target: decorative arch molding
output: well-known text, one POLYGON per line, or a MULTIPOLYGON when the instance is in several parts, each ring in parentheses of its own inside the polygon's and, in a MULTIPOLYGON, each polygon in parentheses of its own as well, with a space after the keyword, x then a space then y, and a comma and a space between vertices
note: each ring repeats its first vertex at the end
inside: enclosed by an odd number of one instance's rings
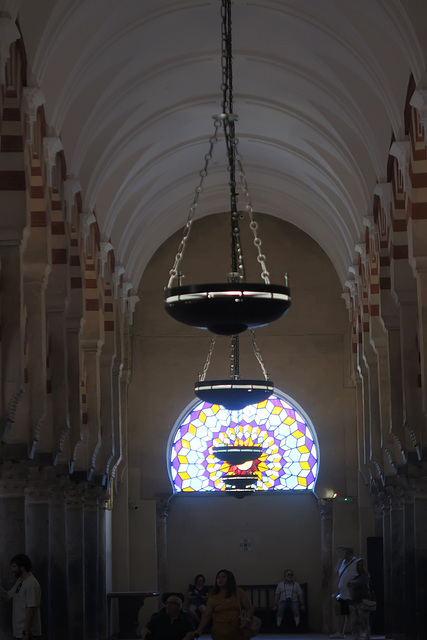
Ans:
POLYGON ((255 478, 253 486, 254 491, 291 491, 314 490, 319 468, 319 449, 314 428, 306 413, 297 403, 283 392, 277 390, 267 400, 238 411, 228 411, 224 407, 195 400, 187 406, 174 425, 168 444, 168 460, 170 477, 174 492, 219 492, 227 490, 233 477, 244 479, 250 477, 255 478), (262 451, 257 459, 237 464, 220 460, 215 455, 214 446, 244 447, 261 446, 262 451))

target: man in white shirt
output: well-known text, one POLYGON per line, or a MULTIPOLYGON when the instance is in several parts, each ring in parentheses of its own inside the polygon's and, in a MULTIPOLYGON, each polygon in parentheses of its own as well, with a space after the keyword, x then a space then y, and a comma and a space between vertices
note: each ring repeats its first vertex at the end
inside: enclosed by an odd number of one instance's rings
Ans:
POLYGON ((13 607, 12 621, 13 625, 13 637, 18 639, 29 640, 35 639, 41 636, 40 607, 41 593, 40 586, 38 582, 31 572, 32 568, 32 564, 30 558, 24 554, 18 554, 11 559, 11 568, 13 573, 17 579, 13 587, 8 592, 0 587, 0 596, 4 601, 8 602, 12 601, 13 607))
POLYGON ((278 628, 281 626, 284 614, 289 608, 292 612, 296 626, 298 626, 300 619, 300 611, 304 609, 304 604, 303 593, 300 584, 293 579, 293 570, 287 568, 284 573, 284 581, 280 582, 277 586, 275 594, 275 599, 273 609, 277 611, 276 623, 278 628))
POLYGON ((353 548, 347 546, 341 548, 343 552, 343 558, 341 562, 337 564, 335 584, 337 586, 333 595, 337 600, 340 608, 339 623, 339 627, 338 631, 329 637, 333 639, 341 639, 345 638, 345 630, 350 611, 349 607, 351 598, 348 583, 353 577, 356 572, 356 559, 353 548))

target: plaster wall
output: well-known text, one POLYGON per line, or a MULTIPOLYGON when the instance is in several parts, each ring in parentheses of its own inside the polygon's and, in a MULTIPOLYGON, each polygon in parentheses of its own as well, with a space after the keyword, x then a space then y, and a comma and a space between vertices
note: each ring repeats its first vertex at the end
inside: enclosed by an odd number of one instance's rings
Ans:
MULTIPOLYGON (((290 312, 276 322, 255 332, 270 377, 277 388, 283 390, 301 406, 312 423, 318 439, 320 461, 316 492, 321 498, 337 492, 339 497, 354 497, 353 503, 336 503, 337 527, 334 544, 358 541, 358 498, 355 393, 349 375, 349 323, 337 275, 324 251, 304 232, 271 216, 259 215, 260 229, 272 282, 282 282, 284 272, 289 272, 292 301, 290 312)), ((321 518, 315 495, 310 494, 258 495, 239 500, 226 496, 177 495, 172 500, 167 521, 169 587, 184 591, 196 572, 202 571, 211 580, 218 569, 225 566, 234 570, 240 583, 266 583, 278 581, 286 564, 291 564, 301 580, 309 583, 311 624, 320 629, 321 518), (252 551, 243 553, 239 544, 245 537, 252 540, 252 551)), ((163 292, 181 235, 180 231, 163 244, 149 264, 142 279, 133 328, 133 368, 129 399, 129 502, 150 501, 171 496, 172 488, 168 473, 167 452, 168 442, 176 420, 194 400, 193 385, 203 367, 212 335, 175 322, 163 311, 163 292)), ((225 280, 229 267, 228 233, 220 215, 204 217, 195 223, 182 265, 186 283, 225 280), (222 248, 214 239, 222 235, 222 248)), ((129 510, 129 548, 139 553, 132 560, 129 579, 134 588, 156 583, 152 531, 146 528, 149 523, 156 526, 153 512, 145 523, 129 510)), ((229 377, 229 340, 219 337, 207 378, 229 377)), ((246 334, 241 337, 241 377, 260 377, 261 373, 246 334)), ((243 231, 248 281, 259 281, 258 266, 251 267, 251 238, 243 231)))

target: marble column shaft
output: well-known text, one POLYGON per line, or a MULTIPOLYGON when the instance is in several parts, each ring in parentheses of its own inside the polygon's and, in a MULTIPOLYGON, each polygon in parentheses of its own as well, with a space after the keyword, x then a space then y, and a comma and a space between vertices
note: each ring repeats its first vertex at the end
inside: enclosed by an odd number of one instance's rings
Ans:
POLYGON ((70 640, 70 624, 68 607, 64 607, 64 602, 69 602, 68 573, 65 513, 64 491, 54 491, 51 495, 49 505, 49 547, 50 557, 49 580, 49 632, 52 639, 60 638, 64 640, 70 640))
POLYGON ((26 489, 25 508, 25 517, 26 551, 33 563, 33 571, 35 576, 40 584, 42 596, 40 608, 40 612, 42 623, 42 632, 47 635, 43 630, 49 618, 49 575, 50 553, 49 529, 48 525, 49 521, 49 498, 46 486, 40 489, 31 485, 26 489))
POLYGON ((415 523, 416 566, 416 598, 417 640, 425 640, 427 637, 427 582, 426 578, 427 574, 427 496, 424 489, 424 493, 415 497, 414 509, 415 523))
POLYGON ((393 640, 405 640, 404 625, 404 621, 405 613, 403 604, 404 600, 404 585, 405 581, 404 574, 405 563, 404 550, 404 518, 403 501, 402 496, 397 496, 392 499, 390 514, 391 540, 391 594, 393 640))
POLYGON ((98 606, 99 600, 98 596, 99 578, 99 508, 97 496, 86 496, 84 511, 84 561, 85 565, 84 580, 85 586, 84 590, 85 606, 85 638, 88 640, 96 640, 99 638, 98 631, 98 606))
POLYGON ((391 582, 391 569, 392 565, 391 556, 391 535, 390 512, 390 507, 388 499, 388 496, 384 496, 382 508, 383 512, 383 542, 384 564, 384 629, 386 638, 392 638, 392 631, 393 627, 392 622, 391 582))
POLYGON ((76 495, 68 497, 66 507, 66 529, 69 593, 70 636, 70 640, 85 640, 84 632, 85 626, 85 574, 84 551, 84 529, 83 506, 83 496, 77 492, 76 495))

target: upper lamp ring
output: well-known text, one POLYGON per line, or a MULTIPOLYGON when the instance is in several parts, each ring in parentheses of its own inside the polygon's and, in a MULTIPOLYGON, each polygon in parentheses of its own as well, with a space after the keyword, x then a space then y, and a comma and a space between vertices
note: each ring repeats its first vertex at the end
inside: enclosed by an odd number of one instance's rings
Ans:
POLYGON ((210 284, 190 285, 165 289, 165 309, 175 320, 199 329, 207 329, 217 335, 234 335, 242 333, 247 329, 252 329, 267 325, 278 319, 287 312, 291 304, 290 290, 288 286, 257 283, 224 283, 220 284, 210 284))

